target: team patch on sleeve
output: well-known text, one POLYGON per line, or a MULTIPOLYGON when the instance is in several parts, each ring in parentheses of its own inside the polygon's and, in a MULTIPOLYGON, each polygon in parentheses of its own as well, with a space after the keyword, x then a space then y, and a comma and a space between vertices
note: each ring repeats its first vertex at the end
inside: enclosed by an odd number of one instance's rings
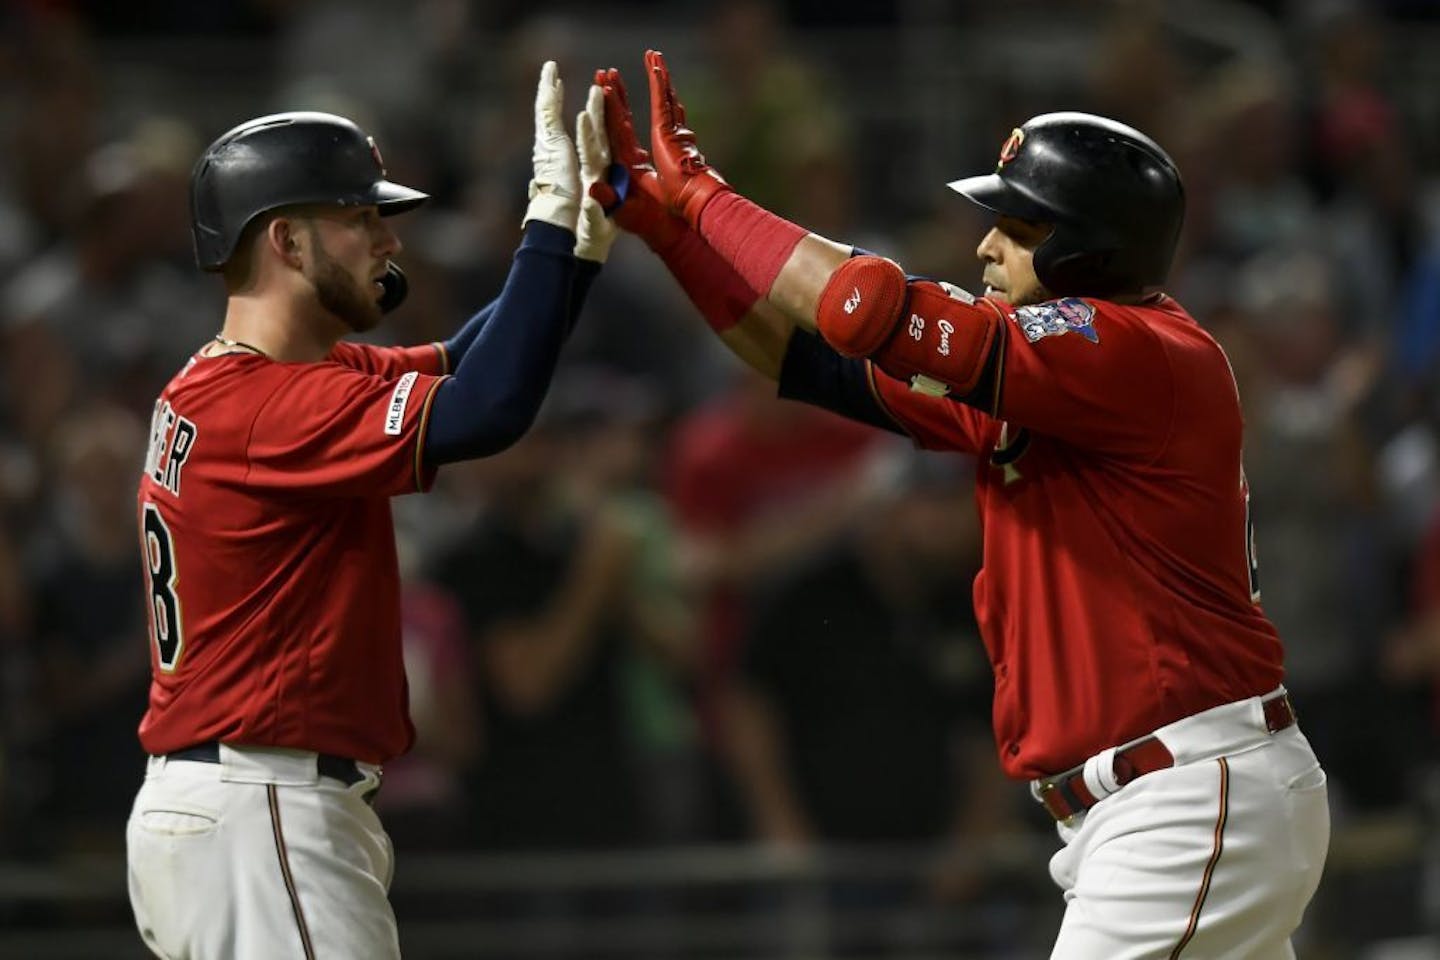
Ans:
POLYGON ((413 371, 402 376, 396 384, 389 401, 386 412, 384 430, 385 435, 394 436, 399 435, 402 431, 405 413, 409 398, 418 377, 417 373, 413 371))
POLYGON ((1034 305, 1019 307, 1011 316, 1029 342, 1034 343, 1046 337, 1059 336, 1075 331, 1092 343, 1099 343, 1099 336, 1093 324, 1095 313, 1093 306, 1078 298, 1066 298, 1034 305))

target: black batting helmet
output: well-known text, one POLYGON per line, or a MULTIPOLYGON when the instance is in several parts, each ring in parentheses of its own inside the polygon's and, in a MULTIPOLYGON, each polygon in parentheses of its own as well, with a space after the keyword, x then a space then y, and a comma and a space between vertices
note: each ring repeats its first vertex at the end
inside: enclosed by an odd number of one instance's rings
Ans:
POLYGON ((949 186, 981 206, 1004 215, 1054 224, 1053 233, 1035 250, 1034 265, 1038 279, 1056 296, 1107 296, 1138 291, 1164 283, 1170 268, 1184 216, 1184 190, 1176 165, 1159 145, 1137 130, 1108 118, 1077 112, 1037 115, 1015 130, 1003 144, 995 173, 952 181, 949 186))
POLYGON ((411 210, 429 198, 425 193, 388 181, 383 161, 373 139, 352 122, 340 116, 317 112, 289 112, 252 119, 223 134, 207 148, 192 171, 190 187, 193 241, 198 265, 206 271, 219 271, 232 256, 242 231, 255 217, 270 210, 296 204, 377 205, 382 216, 411 210))

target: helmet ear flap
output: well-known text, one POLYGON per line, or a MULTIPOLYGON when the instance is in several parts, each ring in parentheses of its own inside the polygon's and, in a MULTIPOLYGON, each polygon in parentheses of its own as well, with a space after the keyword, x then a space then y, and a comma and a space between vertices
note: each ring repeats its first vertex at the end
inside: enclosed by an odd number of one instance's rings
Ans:
POLYGON ((378 303, 382 313, 389 313, 403 302, 408 294, 408 282, 405 275, 399 266, 392 261, 387 261, 386 275, 380 280, 384 291, 378 303))
POLYGON ((1036 253, 1036 277, 1054 297, 1074 296, 1082 293, 1095 296, 1104 296, 1115 291, 1101 288, 1096 278, 1104 275, 1104 265, 1109 259, 1108 254, 1081 252, 1043 258, 1036 253))
POLYGON ((1079 241, 1068 235, 1067 225, 1059 224, 1053 234, 1035 250, 1034 265, 1036 277, 1053 297, 1082 296, 1106 297, 1130 291, 1126 271, 1118 269, 1123 258, 1117 249, 1073 250, 1079 241))

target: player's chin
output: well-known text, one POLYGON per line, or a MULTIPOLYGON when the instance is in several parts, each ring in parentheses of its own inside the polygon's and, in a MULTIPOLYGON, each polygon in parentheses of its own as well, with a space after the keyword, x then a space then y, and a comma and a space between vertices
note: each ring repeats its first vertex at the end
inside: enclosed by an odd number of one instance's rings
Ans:
POLYGON ((385 292, 384 286, 377 280, 368 285, 369 297, 357 295, 347 311, 347 323, 358 332, 368 331, 378 326, 383 318, 383 311, 380 304, 385 292))
POLYGON ((1018 308, 1042 303, 1054 298, 1043 288, 1032 288, 1019 291, 1009 291, 1001 290, 986 295, 1005 303, 1014 308, 1018 308))

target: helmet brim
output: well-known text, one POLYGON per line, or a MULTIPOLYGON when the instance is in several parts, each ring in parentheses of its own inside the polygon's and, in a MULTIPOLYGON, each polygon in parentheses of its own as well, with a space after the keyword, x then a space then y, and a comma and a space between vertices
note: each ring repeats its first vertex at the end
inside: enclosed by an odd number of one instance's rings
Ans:
POLYGON ((382 216, 388 216, 412 210, 430 199, 429 194, 386 180, 380 180, 375 183, 370 192, 370 198, 367 202, 376 204, 382 216))
POLYGON ((980 206, 999 214, 1036 222, 1053 222, 1057 219, 1055 211, 1037 202, 996 174, 989 174, 964 178, 947 183, 948 187, 980 206))

